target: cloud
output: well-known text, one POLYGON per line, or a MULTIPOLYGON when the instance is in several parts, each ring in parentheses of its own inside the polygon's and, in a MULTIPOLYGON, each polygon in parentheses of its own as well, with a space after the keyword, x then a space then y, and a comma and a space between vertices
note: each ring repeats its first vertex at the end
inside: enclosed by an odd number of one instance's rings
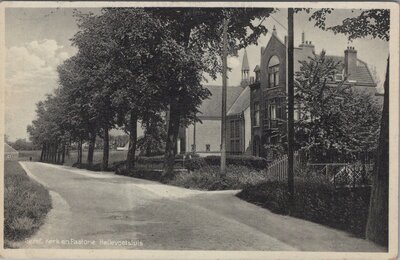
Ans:
POLYGON ((49 85, 45 90, 53 89, 57 79, 57 75, 56 70, 57 66, 70 56, 66 51, 63 51, 63 46, 57 44, 56 40, 49 40, 47 39, 42 41, 33 41, 22 46, 13 46, 6 50, 6 82, 10 91, 31 91, 39 88, 42 89, 45 85, 49 85))
POLYGON ((239 58, 237 57, 230 57, 227 59, 228 67, 233 68, 231 69, 238 68, 241 64, 241 62, 239 58))
POLYGON ((12 46, 6 49, 6 68, 5 72, 6 78, 6 86, 5 90, 6 104, 6 132, 13 138, 22 138, 26 137, 26 126, 30 124, 35 114, 35 104, 44 98, 45 94, 50 93, 56 88, 58 83, 57 66, 71 56, 62 45, 60 45, 54 40, 45 39, 41 41, 33 41, 20 46, 12 46))

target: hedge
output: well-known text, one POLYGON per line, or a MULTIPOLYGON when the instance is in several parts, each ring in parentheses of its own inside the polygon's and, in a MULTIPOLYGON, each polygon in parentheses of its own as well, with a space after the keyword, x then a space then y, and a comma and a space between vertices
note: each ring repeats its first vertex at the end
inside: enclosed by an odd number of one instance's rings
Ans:
MULTIPOLYGON (((264 158, 252 156, 234 155, 229 155, 226 159, 227 166, 228 165, 245 166, 252 169, 258 170, 262 170, 266 168, 269 162, 264 158)), ((208 156, 201 158, 201 157, 189 159, 185 161, 185 168, 192 170, 196 170, 208 165, 212 166, 216 166, 220 165, 221 156, 208 156)))
MULTIPOLYGON (((364 237, 368 214, 370 194, 370 187, 366 187, 351 189, 347 188, 343 189, 336 189, 332 186, 326 183, 297 180, 295 184, 295 204, 294 211, 290 214, 293 216, 339 229, 352 233, 360 237, 364 237)), ((259 205, 279 214, 288 214, 289 209, 287 183, 278 181, 269 181, 258 184, 246 186, 237 196, 249 202, 259 205)))

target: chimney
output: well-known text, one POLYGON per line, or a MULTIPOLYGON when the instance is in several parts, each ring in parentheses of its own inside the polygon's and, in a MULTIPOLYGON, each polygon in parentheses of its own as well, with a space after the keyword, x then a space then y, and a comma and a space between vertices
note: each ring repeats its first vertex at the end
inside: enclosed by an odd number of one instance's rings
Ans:
POLYGON ((357 66, 357 49, 356 51, 354 47, 347 47, 347 48, 344 52, 344 61, 345 71, 345 75, 348 76, 350 75, 350 79, 356 72, 357 66))
POLYGON ((302 39, 301 43, 304 43, 305 41, 305 34, 303 30, 302 35, 302 39))
POLYGON ((276 30, 275 24, 273 27, 273 31, 272 34, 276 36, 277 35, 276 30))
POLYGON ((302 51, 306 57, 313 57, 313 55, 315 52, 315 47, 312 43, 311 41, 306 41, 305 39, 305 35, 303 31, 302 36, 302 43, 298 46, 301 47, 302 51))

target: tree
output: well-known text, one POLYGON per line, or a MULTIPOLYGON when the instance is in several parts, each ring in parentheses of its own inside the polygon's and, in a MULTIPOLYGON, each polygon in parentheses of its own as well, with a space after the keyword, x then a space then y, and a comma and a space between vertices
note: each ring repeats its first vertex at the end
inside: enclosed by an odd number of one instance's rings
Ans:
POLYGON ((19 138, 21 139, 18 139, 14 142, 12 144, 13 148, 15 148, 17 150, 34 150, 36 148, 33 144, 32 142, 28 142, 25 138, 23 139, 19 138))
POLYGON ((90 108, 92 112, 92 120, 96 122, 89 132, 89 137, 88 166, 91 166, 93 159, 93 155, 96 137, 98 134, 103 140, 103 155, 102 170, 108 169, 109 153, 109 131, 116 124, 115 117, 115 111, 112 105, 113 83, 112 79, 113 75, 110 69, 110 56, 105 47, 106 41, 110 30, 104 30, 109 28, 109 24, 103 23, 107 21, 101 20, 102 16, 97 16, 90 13, 86 14, 75 12, 75 16, 77 20, 79 30, 71 40, 74 46, 79 48, 78 54, 80 58, 81 74, 84 74, 87 79, 85 86, 86 95, 90 95, 90 108))
POLYGON ((296 97, 297 101, 301 106, 302 117, 296 124, 298 138, 300 142, 299 147, 307 146, 312 152, 312 156, 311 160, 319 162, 341 161, 346 161, 353 160, 359 153, 376 148, 377 139, 378 123, 380 114, 378 105, 369 94, 353 90, 350 85, 346 83, 346 79, 339 83, 334 81, 334 75, 340 71, 340 62, 336 62, 332 59, 326 56, 324 51, 319 55, 315 55, 307 61, 301 61, 301 66, 300 70, 296 75, 296 97))
POLYGON ((179 126, 192 122, 198 121, 196 114, 198 105, 211 94, 200 83, 200 78, 191 77, 191 73, 201 78, 204 72, 214 78, 221 72, 222 36, 223 19, 229 20, 228 29, 229 50, 232 55, 239 49, 251 44, 256 44, 259 36, 267 33, 267 28, 261 23, 275 10, 271 9, 244 8, 189 8, 150 8, 146 10, 165 23, 166 30, 170 32, 171 39, 170 44, 177 47, 170 51, 175 54, 177 50, 186 57, 176 61, 181 65, 170 75, 171 79, 167 89, 166 95, 169 111, 166 149, 165 154, 165 176, 172 175, 174 163, 176 142, 178 134, 179 126))
MULTIPOLYGON (((154 18, 142 9, 138 8, 105 8, 100 15, 84 14, 77 14, 80 30, 73 39, 74 43, 87 54, 87 58, 94 61, 94 65, 103 69, 102 73, 104 77, 100 88, 104 92, 99 96, 110 97, 111 103, 107 110, 114 109, 116 124, 123 127, 129 134, 129 148, 127 158, 128 170, 134 167, 137 142, 137 125, 139 120, 144 120, 165 110, 165 104, 163 95, 172 71, 168 70, 173 64, 170 60, 164 59, 163 53, 170 51, 167 47, 170 42, 165 39, 168 33, 165 29, 163 21, 154 18)), ((111 122, 112 116, 105 122, 111 122)))
MULTIPOLYGON (((330 8, 323 8, 313 12, 309 19, 315 21, 315 26, 320 28, 324 30, 332 31, 336 34, 338 33, 346 35, 350 41, 360 38, 369 38, 367 37, 377 38, 388 41, 390 36, 389 34, 390 26, 390 9, 375 9, 363 10, 357 15, 344 19, 341 24, 333 25, 335 26, 326 27, 326 19, 329 14, 331 14, 334 9, 330 8)), ((310 9, 305 10, 310 14, 310 9)))
POLYGON ((68 133, 64 130, 63 119, 65 115, 65 107, 62 103, 62 97, 59 93, 59 89, 56 89, 54 95, 47 95, 46 100, 37 104, 37 119, 32 122, 27 128, 28 133, 30 133, 30 138, 34 144, 42 146, 41 161, 45 161, 55 163, 63 163, 65 148, 65 140, 68 133))
MULTIPOLYGON (((65 97, 64 102, 64 107, 69 108, 65 111, 64 122, 70 134, 71 140, 78 143, 78 152, 77 163, 82 164, 82 146, 85 141, 89 141, 89 143, 94 143, 94 139, 97 133, 97 112, 91 102, 91 96, 87 89, 87 84, 88 80, 87 74, 84 73, 85 67, 83 67, 82 60, 78 54, 66 60, 66 61, 58 67, 59 82, 61 87, 60 90, 60 94, 65 97)), ((93 159, 93 149, 94 145, 92 144, 88 153, 88 164, 90 165, 93 159)))
POLYGON ((138 147, 141 152, 141 155, 149 156, 160 155, 164 153, 166 136, 165 122, 161 117, 157 118, 153 117, 144 121, 144 128, 145 128, 143 137, 139 138, 138 143, 138 147))
MULTIPOLYGON (((374 166, 373 183, 368 221, 366 229, 366 238, 386 246, 388 245, 388 216, 389 172, 389 79, 389 60, 388 58, 386 74, 384 85, 384 101, 382 115, 380 125, 379 142, 374 166)), ((312 13, 309 20, 315 20, 316 26, 322 29, 344 34, 351 40, 359 38, 371 37, 381 39, 385 41, 389 41, 390 35, 390 10, 386 9, 372 9, 363 11, 354 17, 347 18, 340 24, 326 28, 325 24, 326 18, 332 11, 332 9, 321 9, 312 13)))

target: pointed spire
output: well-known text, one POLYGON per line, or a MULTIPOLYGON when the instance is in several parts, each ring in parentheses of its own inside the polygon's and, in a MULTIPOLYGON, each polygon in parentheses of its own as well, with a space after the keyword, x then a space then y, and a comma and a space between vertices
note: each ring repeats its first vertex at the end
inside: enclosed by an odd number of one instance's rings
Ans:
POLYGON ((273 32, 272 33, 273 35, 277 35, 276 28, 275 24, 273 27, 273 32))
POLYGON ((242 62, 242 71, 249 71, 250 69, 248 59, 247 52, 245 48, 243 57, 242 62))

